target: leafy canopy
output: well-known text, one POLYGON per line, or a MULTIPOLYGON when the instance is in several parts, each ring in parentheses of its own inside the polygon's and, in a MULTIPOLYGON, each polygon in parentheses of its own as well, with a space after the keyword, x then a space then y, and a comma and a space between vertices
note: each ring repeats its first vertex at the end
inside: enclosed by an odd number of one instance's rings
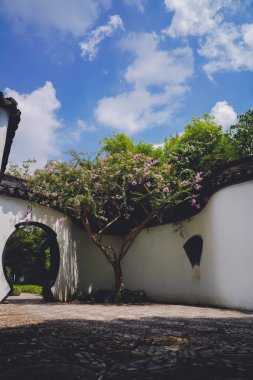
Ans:
POLYGON ((156 158, 161 158, 162 152, 162 148, 155 148, 154 145, 141 141, 135 145, 134 141, 124 134, 114 134, 113 137, 106 137, 99 143, 102 145, 99 154, 103 153, 110 154, 126 152, 129 152, 137 154, 142 154, 156 158))
POLYGON ((238 116, 238 123, 231 126, 228 132, 228 136, 230 137, 231 141, 231 158, 236 159, 245 157, 249 156, 253 154, 253 110, 249 110, 244 114, 238 116))
POLYGON ((181 135, 175 135, 165 141, 165 146, 164 148, 165 156, 169 157, 175 155, 179 156, 184 167, 188 167, 194 170, 200 170, 205 171, 206 174, 209 174, 213 167, 219 163, 221 159, 219 151, 220 152, 223 141, 222 127, 217 125, 214 117, 213 117, 205 113, 202 117, 192 118, 192 122, 186 125, 184 131, 181 135))
POLYGON ((34 199, 41 204, 60 208, 66 213, 71 214, 80 219, 88 216, 96 220, 100 227, 111 220, 119 216, 127 220, 132 216, 136 218, 150 213, 161 214, 170 207, 187 200, 192 201, 200 189, 201 174, 197 174, 189 169, 182 168, 180 161, 174 160, 173 164, 163 162, 141 153, 134 153, 129 151, 108 154, 103 157, 98 157, 92 162, 74 154, 70 163, 56 161, 48 163, 44 169, 36 171, 30 182, 34 195, 34 199))

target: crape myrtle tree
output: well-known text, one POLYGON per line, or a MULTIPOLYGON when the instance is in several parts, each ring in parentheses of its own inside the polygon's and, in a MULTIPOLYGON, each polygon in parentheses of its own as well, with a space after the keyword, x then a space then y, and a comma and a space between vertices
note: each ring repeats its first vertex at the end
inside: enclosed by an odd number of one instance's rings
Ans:
MULTIPOLYGON (((100 153, 93 162, 73 152, 71 162, 49 162, 44 169, 36 172, 29 180, 33 191, 33 200, 41 204, 59 208, 68 215, 72 215, 81 221, 90 238, 103 254, 114 270, 115 280, 115 289, 119 292, 123 287, 121 263, 127 252, 140 232, 153 221, 161 222, 168 209, 183 202, 190 202, 192 206, 199 208, 198 196, 201 189, 202 170, 205 174, 205 178, 212 175, 218 166, 230 160, 246 157, 253 154, 253 110, 249 110, 244 114, 238 116, 238 123, 232 126, 224 133, 221 126, 217 124, 213 116, 207 114, 193 118, 191 122, 186 125, 182 134, 173 136, 165 140, 164 145, 157 149, 153 145, 142 142, 135 144, 130 138, 123 134, 117 134, 112 137, 105 138, 100 153), (114 247, 106 244, 103 238, 115 225, 119 225, 124 220, 128 223, 128 231, 120 248, 117 252, 114 247)), ((19 175, 26 179, 29 177, 27 168, 28 160, 21 169, 14 165, 9 170, 10 174, 19 175)))
POLYGON ((115 285, 115 292, 120 293, 124 287, 121 263, 139 233, 152 221, 160 222, 168 209, 183 202, 188 202, 194 207, 200 208, 197 198, 201 187, 202 173, 196 173, 189 169, 182 169, 179 158, 174 157, 173 164, 166 163, 161 160, 150 157, 143 153, 136 153, 127 149, 120 153, 117 148, 114 153, 108 153, 103 156, 97 156, 93 161, 86 159, 82 156, 72 151, 72 159, 68 162, 53 161, 48 163, 42 170, 37 170, 31 177, 29 182, 33 192, 33 200, 40 204, 58 208, 66 214, 80 220, 89 237, 101 252, 114 271, 115 285), (111 245, 106 243, 104 237, 114 226, 118 226, 124 222, 127 230, 121 246, 118 250, 111 245))

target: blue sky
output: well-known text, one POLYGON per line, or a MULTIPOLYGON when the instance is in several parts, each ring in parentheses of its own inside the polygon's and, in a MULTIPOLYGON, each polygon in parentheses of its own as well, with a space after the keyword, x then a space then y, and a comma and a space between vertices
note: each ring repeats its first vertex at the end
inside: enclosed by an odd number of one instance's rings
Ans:
POLYGON ((10 160, 18 163, 28 158, 36 158, 40 165, 53 158, 66 158, 65 152, 73 148, 91 153, 97 152, 100 138, 119 132, 127 133, 137 142, 141 140, 155 144, 161 143, 164 138, 181 131, 191 118, 207 112, 213 114, 224 129, 235 122, 237 115, 253 107, 253 0, 0 0, 0 49, 1 53, 0 68, 0 89, 17 100, 22 113, 22 120, 13 145, 10 160))

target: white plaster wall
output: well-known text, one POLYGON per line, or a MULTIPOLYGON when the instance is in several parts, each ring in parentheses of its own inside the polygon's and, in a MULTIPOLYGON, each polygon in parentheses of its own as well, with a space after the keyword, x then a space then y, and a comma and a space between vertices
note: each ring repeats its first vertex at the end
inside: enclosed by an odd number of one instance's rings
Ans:
MULTIPOLYGON (((84 229, 76 228, 73 232, 73 237, 76 241, 78 254, 77 257, 77 261, 79 273, 79 277, 78 290, 81 294, 82 292, 89 293, 101 289, 114 289, 114 277, 113 270, 111 266, 106 259, 100 250, 92 243, 84 229)), ((121 242, 121 237, 106 236, 103 242, 111 245, 117 250, 121 242)))
POLYGON ((206 239, 203 253, 206 257, 206 265, 202 267, 205 271, 206 279, 203 275, 203 284, 201 288, 201 298, 202 302, 208 301, 208 303, 231 307, 249 309, 253 310, 253 201, 253 180, 223 189, 215 194, 208 205, 207 219, 203 220, 205 224, 205 233, 206 239))
MULTIPOLYGON (((65 216, 57 211, 44 206, 33 206, 32 221, 44 224, 52 229, 57 235, 57 240, 60 252, 60 267, 58 276, 52 289, 55 298, 61 301, 66 301, 70 299, 72 295, 93 290, 113 288, 114 281, 112 268, 103 256, 89 239, 85 230, 74 224, 70 218, 65 218, 63 225, 58 220, 65 216)), ((29 203, 30 202, 0 195, 0 301, 7 295, 10 289, 3 272, 2 261, 2 256, 7 240, 15 230, 15 225, 22 221, 20 217, 21 212, 27 211, 29 203)), ((116 247, 120 238, 106 237, 107 242, 113 243, 116 247)))
POLYGON ((223 189, 213 195, 205 209, 189 221, 182 224, 183 237, 173 231, 173 227, 169 225, 151 228, 142 232, 133 245, 124 260, 123 264, 125 284, 129 289, 144 289, 149 296, 155 300, 171 302, 182 302, 193 303, 198 302, 205 304, 248 309, 253 309, 253 198, 253 180, 223 189), (184 243, 194 234, 200 234, 204 240, 202 256, 200 267, 192 268, 183 248, 184 243))
POLYGON ((123 263, 123 270, 125 282, 125 286, 130 289, 137 289, 144 290, 150 298, 157 301, 180 302, 199 302, 200 298, 200 278, 201 274, 197 266, 193 270, 189 261, 183 248, 184 243, 192 236, 196 234, 203 235, 203 229, 202 218, 194 217, 191 222, 182 224, 182 235, 175 231, 175 226, 169 224, 144 230, 136 240, 128 253, 125 257, 123 263))
MULTIPOLYGON (((145 290, 149 297, 157 301, 196 303, 248 309, 253 310, 253 220, 253 181, 227 187, 213 195, 204 210, 190 220, 182 223, 182 236, 174 230, 173 225, 165 225, 144 230, 137 238, 123 261, 123 271, 126 288, 145 290), (200 266, 192 268, 183 248, 184 243, 195 234, 200 234, 203 239, 203 250, 200 266)), ((38 205, 33 211, 33 220, 47 225, 55 231, 60 249, 61 260, 60 271, 53 289, 55 297, 63 301, 68 299, 71 294, 101 289, 113 289, 114 283, 113 272, 111 267, 103 256, 88 238, 84 230, 74 225, 70 219, 66 219, 62 226, 57 220, 63 216, 60 212, 38 205)), ((17 218, 19 211, 27 209, 28 202, 8 197, 0 196, 0 255, 3 250, 6 242, 18 222, 17 218)), ((0 259, 0 299, 8 290, 8 285, 3 280, 2 264, 0 259)), ((122 242, 122 237, 106 237, 107 241, 113 244, 116 249, 122 242)))
MULTIPOLYGON (((57 235, 57 240, 60 252, 60 267, 57 279, 52 289, 55 298, 61 301, 66 301, 73 294, 77 293, 78 281, 78 272, 76 248, 76 243, 73 239, 73 235, 72 230, 75 229, 71 220, 67 218, 62 225, 58 220, 64 216, 59 212, 43 206, 38 206, 33 208, 33 212, 32 221, 38 222, 46 225, 52 229, 57 235)), ((22 211, 26 211, 29 203, 26 201, 4 196, 0 196, 0 281, 0 300, 4 298, 10 290, 4 276, 2 264, 2 254, 6 243, 8 239, 15 230, 15 225, 19 223, 20 213, 22 211)))

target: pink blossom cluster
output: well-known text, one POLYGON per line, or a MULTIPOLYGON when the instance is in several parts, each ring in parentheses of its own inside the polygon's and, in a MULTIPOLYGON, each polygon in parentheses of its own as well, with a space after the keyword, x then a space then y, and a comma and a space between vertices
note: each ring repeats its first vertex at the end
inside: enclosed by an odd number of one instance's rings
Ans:
POLYGON ((195 177, 195 182, 198 183, 202 181, 203 179, 203 173, 201 172, 197 172, 196 176, 195 177))
POLYGON ((147 157, 146 161, 147 159, 147 161, 150 165, 154 165, 158 163, 159 161, 160 160, 155 160, 151 157, 147 157))
POLYGON ((39 203, 44 206, 48 206, 50 204, 45 200, 43 200, 39 203))
POLYGON ((200 184, 196 183, 195 187, 194 185, 195 190, 199 191, 202 187, 200 184))
POLYGON ((200 209, 200 205, 197 201, 196 198, 192 198, 191 202, 191 206, 194 206, 198 209, 200 209))

